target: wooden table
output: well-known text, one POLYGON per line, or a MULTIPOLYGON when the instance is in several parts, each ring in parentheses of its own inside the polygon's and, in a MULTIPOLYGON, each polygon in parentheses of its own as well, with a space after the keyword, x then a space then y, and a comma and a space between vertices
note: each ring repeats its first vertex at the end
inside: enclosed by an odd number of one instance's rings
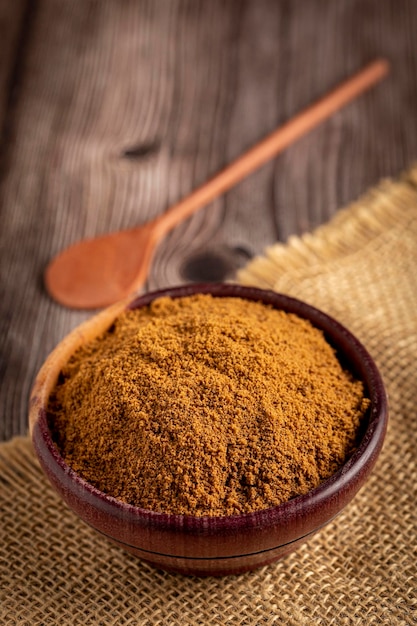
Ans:
POLYGON ((2 124, 2 179, 0 220, 1 279, 0 318, 0 439, 27 432, 27 401, 35 373, 54 344, 92 312, 68 311, 50 300, 42 287, 42 272, 50 257, 79 238, 134 225, 156 216, 266 134, 375 57, 386 56, 392 63, 392 76, 171 233, 155 256, 147 290, 187 281, 228 279, 250 258, 272 243, 315 228, 383 177, 396 175, 417 158, 417 3, 413 0, 128 0, 0 0, 0 120, 2 124))

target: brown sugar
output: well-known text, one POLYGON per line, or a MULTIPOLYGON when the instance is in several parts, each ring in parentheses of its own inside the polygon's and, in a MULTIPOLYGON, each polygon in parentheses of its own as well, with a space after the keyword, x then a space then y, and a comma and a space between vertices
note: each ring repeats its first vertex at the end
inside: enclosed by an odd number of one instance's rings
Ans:
POLYGON ((363 385, 344 370, 321 332, 305 320, 262 304, 237 298, 216 298, 209 295, 198 295, 176 299, 161 298, 145 308, 124 312, 108 331, 75 353, 62 372, 49 405, 48 419, 56 445, 68 465, 97 488, 118 499, 152 511, 198 515, 219 515, 240 514, 274 506, 309 491, 335 472, 354 450, 359 426, 369 404, 364 395, 363 385))

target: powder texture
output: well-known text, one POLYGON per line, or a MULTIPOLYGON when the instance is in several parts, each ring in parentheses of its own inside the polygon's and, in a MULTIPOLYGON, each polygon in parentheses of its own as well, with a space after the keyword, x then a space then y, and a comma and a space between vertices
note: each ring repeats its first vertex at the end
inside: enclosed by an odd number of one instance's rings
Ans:
POLYGON ((67 463, 85 479, 101 490, 121 500, 153 511, 197 515, 224 515, 244 513, 271 507, 310 490, 335 472, 354 450, 359 426, 369 404, 364 395, 363 385, 344 370, 321 332, 305 320, 259 303, 236 298, 215 298, 209 295, 197 295, 178 299, 160 298, 147 307, 121 314, 108 331, 76 352, 63 370, 49 404, 48 419, 56 445, 67 463))

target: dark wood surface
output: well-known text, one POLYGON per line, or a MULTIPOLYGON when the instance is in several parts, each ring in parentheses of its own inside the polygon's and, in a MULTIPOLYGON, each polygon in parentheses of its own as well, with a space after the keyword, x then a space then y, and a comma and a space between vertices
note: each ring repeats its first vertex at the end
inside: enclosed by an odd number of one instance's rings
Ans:
POLYGON ((68 331, 92 313, 66 310, 48 299, 42 285, 42 271, 51 256, 78 239, 141 223, 159 214, 277 126, 374 58, 383 55, 393 64, 389 79, 340 113, 171 233, 157 251, 146 290, 195 280, 231 278, 238 267, 276 241, 314 229, 384 176, 395 176, 417 158, 417 3, 413 0, 108 0, 0 0, 0 120, 2 131, 1 157, 0 260, 1 282, 0 315, 0 439, 27 432, 27 402, 34 376, 47 354, 68 331))

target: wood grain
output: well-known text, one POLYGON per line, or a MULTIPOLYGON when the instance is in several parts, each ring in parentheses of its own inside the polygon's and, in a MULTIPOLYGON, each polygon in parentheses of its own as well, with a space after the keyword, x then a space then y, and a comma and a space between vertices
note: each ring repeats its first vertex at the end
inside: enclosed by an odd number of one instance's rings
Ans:
MULTIPOLYGON (((5 158, 1 192, 0 225, 1 296, 0 301, 1 400, 0 439, 27 431, 27 398, 37 369, 61 337, 90 314, 65 310, 48 299, 41 284, 42 269, 53 254, 80 238, 135 225, 155 217, 280 124, 375 57, 386 56, 393 64, 390 78, 236 187, 173 231, 156 253, 147 290, 200 278, 204 272, 223 278, 271 243, 316 227, 381 177, 395 175, 417 158, 417 57, 415 35, 417 31, 417 6, 414 0, 301 0, 277 2, 273 0, 222 1, 182 0, 69 1, 37 0, 26 24, 23 38, 16 47, 17 25, 1 61, 0 81, 14 80, 19 86, 14 99, 3 100, 3 117, 13 129, 13 139, 3 143, 5 158)), ((27 4, 15 3, 17 14, 27 4)))
POLYGON ((12 136, 12 128, 10 123, 13 109, 18 100, 19 80, 22 68, 22 62, 25 52, 25 47, 32 17, 32 11, 24 0, 18 0, 12 3, 3 0, 0 4, 0 33, 1 51, 0 74, 0 119, 1 139, 0 154, 3 160, 7 150, 7 146, 12 136))

